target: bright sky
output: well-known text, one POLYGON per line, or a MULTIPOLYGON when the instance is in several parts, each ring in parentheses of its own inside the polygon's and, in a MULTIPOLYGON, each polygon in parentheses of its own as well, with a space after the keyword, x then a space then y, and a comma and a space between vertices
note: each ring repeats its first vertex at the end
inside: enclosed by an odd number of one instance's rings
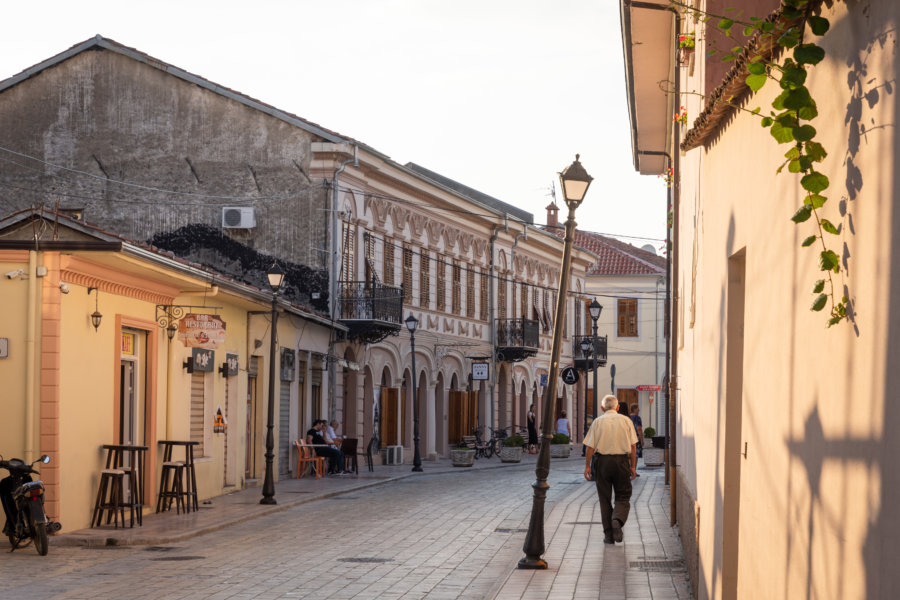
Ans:
POLYGON ((550 187, 577 152, 594 181, 576 217, 580 228, 601 233, 652 238, 624 240, 639 246, 650 243, 659 248, 665 235, 666 187, 657 177, 637 175, 633 167, 626 100, 618 0, 217 0, 159 0, 155 2, 50 0, 42 2, 8 2, 4 8, 4 32, 0 39, 0 79, 6 78, 98 34, 362 142, 404 164, 411 161, 534 214, 536 224, 545 222, 550 187))

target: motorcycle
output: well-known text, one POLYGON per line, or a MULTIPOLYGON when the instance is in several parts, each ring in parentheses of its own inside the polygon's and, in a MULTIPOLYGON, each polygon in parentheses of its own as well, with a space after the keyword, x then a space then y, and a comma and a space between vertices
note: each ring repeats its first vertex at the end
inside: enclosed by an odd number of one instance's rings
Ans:
POLYGON ((42 556, 48 554, 48 531, 60 531, 61 523, 51 521, 44 513, 44 484, 39 480, 33 481, 30 474, 40 474, 32 467, 39 462, 46 464, 50 462, 49 456, 44 455, 30 465, 18 458, 3 460, 0 455, 0 468, 8 470, 10 475, 0 482, 0 496, 7 514, 7 521, 2 533, 8 536, 12 548, 11 552, 33 540, 38 553, 42 556))

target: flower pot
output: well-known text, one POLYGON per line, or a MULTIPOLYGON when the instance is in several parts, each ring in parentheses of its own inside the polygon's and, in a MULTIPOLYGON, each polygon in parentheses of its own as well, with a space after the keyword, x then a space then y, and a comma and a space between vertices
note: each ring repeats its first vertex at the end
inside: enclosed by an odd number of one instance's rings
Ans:
POLYGON ((450 453, 451 457, 452 465, 456 467, 469 467, 473 466, 475 458, 475 449, 451 449, 450 453))
POLYGON ((550 444, 550 454, 551 458, 568 458, 570 454, 571 450, 571 444, 550 444))
POLYGON ((664 464, 665 460, 664 449, 653 447, 643 449, 643 459, 645 466, 659 466, 664 464))
POLYGON ((522 446, 501 446, 499 453, 499 455, 501 462, 512 463, 517 463, 521 461, 523 450, 522 446))

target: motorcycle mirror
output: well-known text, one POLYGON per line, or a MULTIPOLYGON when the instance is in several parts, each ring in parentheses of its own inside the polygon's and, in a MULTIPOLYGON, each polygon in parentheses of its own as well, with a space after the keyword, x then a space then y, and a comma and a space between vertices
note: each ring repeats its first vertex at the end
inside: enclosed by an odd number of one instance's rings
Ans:
POLYGON ((50 457, 47 455, 42 455, 40 459, 40 463, 41 462, 44 464, 48 464, 50 461, 50 457))

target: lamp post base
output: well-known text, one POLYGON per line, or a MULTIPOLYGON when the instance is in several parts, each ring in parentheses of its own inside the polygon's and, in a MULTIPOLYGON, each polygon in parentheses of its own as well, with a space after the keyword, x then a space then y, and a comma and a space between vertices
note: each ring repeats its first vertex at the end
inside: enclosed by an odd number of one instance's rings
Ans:
POLYGON ((420 464, 416 466, 415 465, 412 469, 413 472, 423 472, 423 469, 420 464))
POLYGON ((518 561, 517 566, 520 569, 529 569, 533 570, 548 569, 548 563, 539 557, 533 557, 525 556, 518 561))
POLYGON ((259 503, 265 505, 273 505, 277 504, 277 502, 274 497, 263 497, 260 501, 259 503))

